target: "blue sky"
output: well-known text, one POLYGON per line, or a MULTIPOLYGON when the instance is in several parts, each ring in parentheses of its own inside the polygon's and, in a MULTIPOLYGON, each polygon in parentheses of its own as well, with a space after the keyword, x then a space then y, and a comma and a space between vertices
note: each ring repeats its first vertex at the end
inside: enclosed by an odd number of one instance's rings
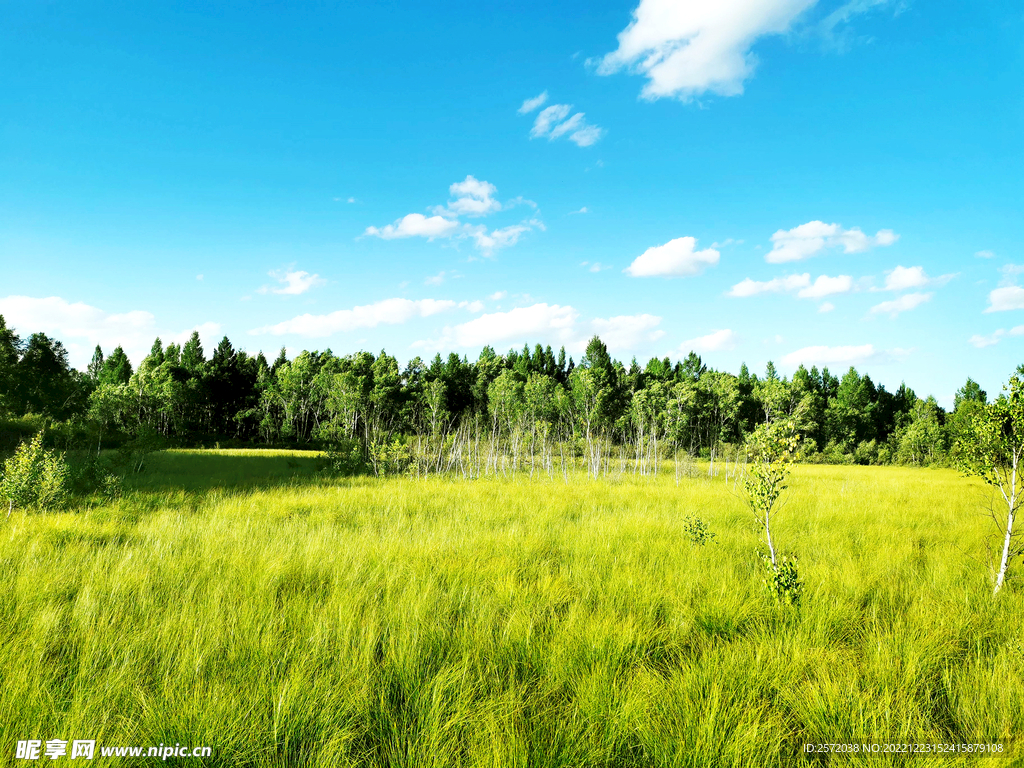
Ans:
POLYGON ((1024 12, 1019 3, 763 0, 481 4, 459 3, 174 4, 48 3, 13 0, 0 9, 0 311, 23 335, 40 329, 63 340, 80 367, 98 342, 108 351, 120 342, 137 361, 158 334, 166 343, 198 328, 209 346, 225 334, 248 351, 329 347, 338 354, 384 348, 401 359, 455 350, 474 359, 485 342, 502 351, 525 342, 564 345, 575 355, 597 331, 619 359, 685 355, 693 347, 715 368, 762 370, 769 359, 787 374, 803 361, 843 372, 851 363, 893 389, 902 381, 947 405, 968 375, 994 394, 1024 356, 1024 141, 1024 12))

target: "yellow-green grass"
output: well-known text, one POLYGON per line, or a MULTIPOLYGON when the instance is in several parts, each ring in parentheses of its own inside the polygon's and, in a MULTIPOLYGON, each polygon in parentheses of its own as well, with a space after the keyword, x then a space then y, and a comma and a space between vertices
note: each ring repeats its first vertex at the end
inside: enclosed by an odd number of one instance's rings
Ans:
MULTIPOLYGON (((13 514, 0 535, 0 762, 12 762, 18 739, 86 738, 110 745, 210 745, 213 758, 178 760, 178 764, 233 766, 748 766, 805 764, 803 743, 1002 743, 1012 751, 1024 725, 1023 587, 1014 579, 993 601, 985 556, 984 490, 951 471, 849 467, 797 467, 777 524, 777 545, 798 557, 806 592, 797 611, 771 603, 761 581, 759 535, 740 497, 724 477, 675 480, 669 468, 657 479, 557 480, 327 479, 314 474, 312 455, 222 451, 157 454, 121 500, 62 514, 13 514), (710 546, 692 546, 682 530, 686 515, 700 515, 718 536, 710 546)), ((1013 765, 1016 759, 938 758, 873 757, 871 765, 1013 765)), ((861 758, 833 757, 819 764, 861 764, 861 758)))

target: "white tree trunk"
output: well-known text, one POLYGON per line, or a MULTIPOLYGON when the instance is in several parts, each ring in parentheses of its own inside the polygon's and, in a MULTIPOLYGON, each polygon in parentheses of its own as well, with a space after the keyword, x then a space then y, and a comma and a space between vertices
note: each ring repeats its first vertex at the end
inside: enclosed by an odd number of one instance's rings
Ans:
POLYGON ((1003 584, 1009 561, 1016 507, 1019 502, 1017 497, 1019 492, 1017 485, 1020 454, 1014 450, 1011 466, 1008 475, 1008 489, 1003 491, 1003 495, 1008 505, 1008 513, 1000 564, 996 579, 993 595, 997 595, 1003 584))

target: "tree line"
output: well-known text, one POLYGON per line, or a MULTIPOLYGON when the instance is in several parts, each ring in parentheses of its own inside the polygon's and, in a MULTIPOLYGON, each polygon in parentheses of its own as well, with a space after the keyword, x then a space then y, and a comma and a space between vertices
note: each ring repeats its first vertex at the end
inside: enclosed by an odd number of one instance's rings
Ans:
POLYGON ((783 418, 796 425, 800 460, 833 463, 933 465, 947 462, 952 444, 988 395, 970 378, 956 394, 954 409, 948 413, 931 397, 921 398, 902 383, 893 393, 852 367, 841 375, 801 365, 790 378, 780 375, 771 362, 760 376, 742 365, 737 375, 709 367, 693 352, 680 361, 653 358, 644 365, 615 361, 596 335, 578 362, 541 344, 500 354, 487 345, 473 362, 454 353, 427 362, 417 357, 402 367, 393 355, 362 352, 341 356, 325 351, 303 351, 289 361, 283 349, 274 361, 237 349, 225 336, 208 357, 197 332, 182 346, 157 340, 136 369, 120 346, 106 355, 98 345, 85 372, 72 368, 62 343, 40 332, 23 339, 0 317, 0 419, 9 444, 45 423, 50 437, 68 447, 101 449, 144 438, 170 445, 283 445, 331 448, 337 461, 383 473, 397 468, 469 474, 522 471, 554 473, 580 461, 593 476, 623 465, 640 474, 656 473, 665 458, 700 457, 711 463, 739 455, 738 449, 760 424, 783 418))

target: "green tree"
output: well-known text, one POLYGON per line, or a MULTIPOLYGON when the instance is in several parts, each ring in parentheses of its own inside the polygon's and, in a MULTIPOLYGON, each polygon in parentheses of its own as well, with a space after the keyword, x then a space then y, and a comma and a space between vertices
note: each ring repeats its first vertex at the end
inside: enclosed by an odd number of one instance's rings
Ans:
POLYGON ((87 369, 87 374, 94 382, 98 382, 101 373, 103 369, 104 361, 104 355, 100 345, 96 345, 93 355, 87 369))
POLYGON ((197 331, 193 331, 188 341, 181 350, 181 366, 191 373, 196 375, 200 372, 205 361, 205 355, 199 335, 197 331))
POLYGON ((786 488, 791 466, 795 458, 795 451, 798 442, 794 424, 790 422, 775 421, 760 425, 747 440, 747 450, 749 461, 744 486, 747 496, 747 501, 759 526, 764 532, 770 555, 771 565, 776 570, 779 566, 776 549, 772 536, 771 525, 778 508, 779 499, 786 488))
POLYGON ((994 596, 1003 585, 1010 557, 1022 553, 1014 529, 1015 518, 1024 500, 1024 490, 1021 486, 1024 454, 1024 384, 1019 376, 1013 375, 1001 396, 991 404, 985 405, 974 414, 967 428, 954 447, 954 459, 958 468, 967 475, 980 477, 985 483, 996 489, 1006 506, 1005 524, 993 514, 1003 540, 998 565, 995 570, 994 596))
POLYGON ((19 360, 16 368, 21 413, 37 413, 61 420, 68 418, 73 412, 78 388, 76 378, 69 367, 66 350, 61 343, 41 333, 34 333, 29 339, 19 360))
POLYGON ((132 364, 121 346, 117 346, 108 358, 104 360, 102 368, 97 378, 99 384, 127 384, 133 373, 132 364))
POLYGON ((17 366, 20 355, 20 340, 13 330, 7 327, 4 317, 0 314, 0 416, 13 415, 19 406, 18 399, 18 373, 17 366))

